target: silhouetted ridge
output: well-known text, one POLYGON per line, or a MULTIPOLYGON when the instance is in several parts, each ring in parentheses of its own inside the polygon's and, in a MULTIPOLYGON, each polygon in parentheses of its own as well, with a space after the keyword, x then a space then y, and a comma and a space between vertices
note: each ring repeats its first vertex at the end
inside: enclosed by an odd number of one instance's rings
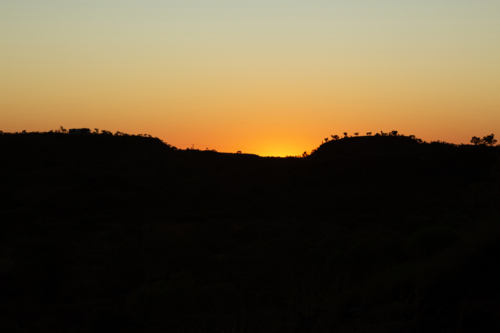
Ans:
POLYGON ((136 136, 91 135, 71 135, 59 133, 29 133, 20 135, 3 135, 0 137, 1 151, 3 156, 7 158, 12 158, 11 162, 16 163, 33 160, 40 161, 51 159, 54 160, 79 160, 83 158, 92 159, 103 157, 109 159, 125 160, 134 158, 138 159, 157 154, 162 154, 171 152, 176 149, 157 138, 136 136))
POLYGON ((329 141, 322 144, 311 156, 318 157, 333 157, 337 155, 349 156, 360 155, 368 155, 387 154, 418 151, 421 146, 419 142, 410 137, 402 136, 364 136, 362 137, 357 137, 345 138, 338 140, 329 141))
POLYGON ((150 136, 99 131, 70 134, 63 127, 59 132, 0 134, 0 245, 0 332, 81 332, 118 331, 128 333, 236 331, 241 332, 456 332, 478 332, 500 332, 500 292, 497 287, 500 273, 495 264, 500 252, 500 162, 500 152, 492 135, 472 140, 473 145, 455 145, 439 141, 426 143, 414 136, 401 136, 395 131, 364 137, 341 138, 335 135, 306 158, 275 158, 192 149, 180 150, 150 136))

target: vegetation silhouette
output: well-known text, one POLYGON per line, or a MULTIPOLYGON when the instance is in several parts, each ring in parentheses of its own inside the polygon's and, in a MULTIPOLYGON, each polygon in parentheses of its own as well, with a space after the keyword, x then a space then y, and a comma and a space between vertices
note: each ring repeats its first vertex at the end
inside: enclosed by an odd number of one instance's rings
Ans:
POLYGON ((194 149, 181 150, 147 134, 136 135, 95 129, 88 135, 74 135, 62 127, 51 132, 0 133, 0 245, 0 330, 12 332, 89 332, 119 330, 123 332, 459 332, 497 331, 500 327, 498 282, 500 273, 495 264, 500 252, 500 205, 500 150, 492 133, 469 145, 457 145, 439 141, 429 142, 394 131, 352 137, 333 135, 310 153, 296 157, 274 158, 241 153, 225 153, 194 149))
POLYGON ((479 145, 494 146, 497 142, 496 138, 495 140, 494 138, 494 134, 489 135, 485 136, 481 139, 478 137, 473 136, 470 142, 475 145, 479 145))

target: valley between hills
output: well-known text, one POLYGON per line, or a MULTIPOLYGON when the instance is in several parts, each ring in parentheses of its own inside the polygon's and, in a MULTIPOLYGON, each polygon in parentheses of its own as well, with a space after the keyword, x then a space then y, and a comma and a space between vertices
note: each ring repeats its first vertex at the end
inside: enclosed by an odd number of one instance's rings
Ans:
POLYGON ((154 137, 106 133, 83 135, 51 132, 0 134, 0 294, 0 330, 4 332, 322 332, 491 332, 500 330, 500 270, 497 263, 500 252, 500 147, 479 140, 472 145, 456 145, 443 142, 428 142, 396 133, 372 136, 332 138, 305 156, 283 158, 193 150, 180 150, 154 137))

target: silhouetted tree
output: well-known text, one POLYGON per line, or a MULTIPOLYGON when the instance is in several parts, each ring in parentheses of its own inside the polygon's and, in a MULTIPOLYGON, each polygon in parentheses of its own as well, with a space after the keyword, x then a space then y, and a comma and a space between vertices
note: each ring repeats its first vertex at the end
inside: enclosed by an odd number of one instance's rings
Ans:
POLYGON ((494 134, 490 134, 492 135, 485 136, 483 137, 482 142, 484 144, 488 146, 494 146, 497 142, 496 138, 495 140, 494 138, 494 134))
POLYGON ((304 151, 302 155, 303 158, 307 157, 308 155, 307 151, 304 151))
POLYGON ((106 130, 102 130, 101 133, 103 135, 113 135, 112 132, 106 130))
POLYGON ((391 131, 389 135, 392 136, 398 136, 398 131, 394 130, 392 131, 391 131))
POLYGON ((367 134, 366 132, 367 136, 371 136, 372 132, 367 132, 367 134))
POLYGON ((325 139, 325 142, 328 142, 329 138, 327 136, 325 139))
POLYGON ((64 126, 60 126, 60 132, 63 133, 68 133, 68 130, 64 128, 62 127, 64 126))
POLYGON ((345 132, 343 133, 345 138, 347 138, 348 134, 349 133, 345 132))
POLYGON ((482 144, 482 140, 479 137, 473 136, 471 140, 470 141, 471 143, 475 145, 479 145, 482 144))
POLYGON ((97 128, 95 128, 93 132, 93 134, 99 134, 99 129, 97 128))
POLYGON ((332 139, 334 140, 338 140, 341 138, 337 135, 331 135, 332 139))
POLYGON ((355 136, 357 137, 359 134, 359 132, 354 133, 355 136))
POLYGON ((242 154, 242 151, 237 151, 237 154, 242 154))

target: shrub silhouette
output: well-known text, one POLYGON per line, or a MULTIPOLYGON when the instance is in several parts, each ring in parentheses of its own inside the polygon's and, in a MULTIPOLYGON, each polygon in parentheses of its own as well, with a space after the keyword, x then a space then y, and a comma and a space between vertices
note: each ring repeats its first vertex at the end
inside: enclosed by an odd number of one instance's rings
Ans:
POLYGON ((483 142, 482 141, 479 137, 473 136, 470 142, 475 145, 479 145, 483 142))
POLYGON ((497 142, 498 141, 494 138, 494 134, 489 135, 485 136, 481 139, 479 137, 473 136, 471 140, 469 141, 473 144, 477 146, 478 145, 494 146, 497 142))
POLYGON ((490 146, 494 146, 497 142, 496 138, 495 140, 494 138, 494 134, 490 134, 492 135, 485 136, 483 137, 482 142, 487 145, 490 146))

